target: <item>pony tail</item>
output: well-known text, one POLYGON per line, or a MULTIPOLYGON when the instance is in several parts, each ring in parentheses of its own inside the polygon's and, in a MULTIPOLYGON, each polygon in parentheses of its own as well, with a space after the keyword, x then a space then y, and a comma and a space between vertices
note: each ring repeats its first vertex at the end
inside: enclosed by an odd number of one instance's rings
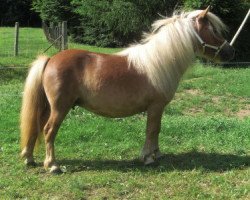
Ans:
POLYGON ((34 146, 40 133, 42 132, 41 122, 41 118, 44 111, 46 109, 47 99, 43 89, 42 80, 42 75, 46 65, 50 58, 46 56, 40 56, 33 62, 27 78, 25 84, 23 95, 22 105, 21 112, 21 117, 20 119, 21 123, 20 127, 21 131, 21 150, 28 146, 34 146))

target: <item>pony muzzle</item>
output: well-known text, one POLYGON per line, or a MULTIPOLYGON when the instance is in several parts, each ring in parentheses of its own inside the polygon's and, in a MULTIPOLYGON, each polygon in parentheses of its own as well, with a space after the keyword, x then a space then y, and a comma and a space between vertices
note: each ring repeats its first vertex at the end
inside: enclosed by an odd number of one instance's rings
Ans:
POLYGON ((218 55, 216 57, 218 56, 220 61, 224 62, 229 61, 233 59, 235 55, 235 50, 226 40, 226 42, 222 47, 218 53, 218 55))

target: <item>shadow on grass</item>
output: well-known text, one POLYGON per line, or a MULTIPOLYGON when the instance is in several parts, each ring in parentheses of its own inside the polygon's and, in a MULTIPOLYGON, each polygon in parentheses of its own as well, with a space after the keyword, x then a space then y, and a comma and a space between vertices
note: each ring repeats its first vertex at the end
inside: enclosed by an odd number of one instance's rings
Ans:
POLYGON ((16 69, 5 67, 1 67, 1 62, 0 65, 0 83, 4 83, 11 80, 19 80, 24 81, 26 76, 27 76, 28 69, 24 68, 14 68, 16 69))
POLYGON ((111 170, 127 172, 135 169, 144 172, 155 170, 156 171, 171 171, 175 170, 186 171, 190 171, 194 169, 201 169, 207 171, 211 171, 220 172, 227 171, 233 169, 243 169, 250 166, 250 156, 240 156, 228 154, 208 153, 195 152, 191 152, 179 154, 166 154, 160 159, 158 163, 152 166, 144 166, 142 162, 138 160, 86 160, 82 159, 68 160, 60 160, 59 163, 67 166, 67 171, 72 173, 81 171, 98 170, 111 170))

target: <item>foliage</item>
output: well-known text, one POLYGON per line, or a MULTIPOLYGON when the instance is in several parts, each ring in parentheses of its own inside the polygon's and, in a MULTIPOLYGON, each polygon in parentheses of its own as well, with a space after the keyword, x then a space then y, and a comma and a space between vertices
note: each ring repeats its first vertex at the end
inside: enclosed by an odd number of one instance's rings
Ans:
MULTIPOLYGON (((223 3, 219 0, 184 0, 184 4, 186 8, 197 9, 204 8, 208 6, 209 4, 211 7, 211 11, 216 14, 228 25, 229 29, 228 38, 231 39, 234 35, 238 29, 240 25, 248 11, 250 7, 250 1, 244 0, 227 0, 223 1, 223 3)), ((248 23, 247 23, 237 39, 234 46, 236 50, 236 56, 235 60, 250 61, 250 48, 249 35, 250 25, 250 21, 248 18, 248 23)))
MULTIPOLYGON (((158 15, 171 15, 174 9, 178 9, 184 7, 187 9, 202 9, 209 5, 212 7, 212 11, 222 18, 223 21, 229 26, 230 30, 227 37, 231 39, 235 33, 243 19, 250 5, 249 1, 243 0, 226 0, 222 3, 218 0, 180 0, 176 1, 172 0, 157 0, 153 1, 149 0, 103 0, 99 1, 85 0, 58 0, 34 0, 33 6, 35 10, 39 12, 42 19, 46 21, 57 22, 64 20, 68 21, 69 27, 69 32, 74 41, 92 45, 113 47, 116 46, 124 46, 139 39, 143 31, 148 31, 153 21, 161 16, 158 15)), ((250 45, 247 31, 250 25, 248 23, 242 32, 234 45, 237 51, 236 60, 241 60, 246 61, 250 59, 250 45)))
POLYGON ((90 44, 101 46, 123 46, 138 39, 142 32, 149 29, 152 21, 159 17, 159 14, 171 13, 173 9, 179 1, 169 0, 160 0, 152 1, 148 0, 144 1, 139 0, 135 1, 129 0, 116 0, 112 1, 108 0, 95 1, 89 0, 74 0, 68 1, 62 0, 58 1, 52 0, 35 0, 33 4, 35 10, 39 12, 41 17, 45 21, 56 22, 64 20, 68 21, 70 34, 75 41, 90 44))
MULTIPOLYGON (((19 21, 22 26, 31 25, 40 26, 40 20, 35 12, 39 13, 40 17, 47 22, 55 22, 68 21, 69 33, 74 41, 89 44, 100 46, 124 46, 139 39, 142 32, 150 29, 151 23, 162 15, 171 15, 174 9, 178 9, 182 7, 190 9, 200 9, 210 5, 212 6, 212 11, 222 18, 222 19, 230 28, 228 36, 230 40, 235 33, 246 14, 250 6, 249 0, 225 0, 222 4, 220 0, 153 0, 102 0, 98 1, 88 0, 26 0, 22 1, 6 0, 0 0, 0 13, 1 25, 13 25, 15 21, 19 21)), ((250 27, 249 19, 248 22, 237 39, 235 44, 236 52, 236 61, 250 61, 250 44, 248 34, 250 27)))
POLYGON ((64 21, 70 17, 71 15, 70 11, 71 11, 70 5, 70 1, 66 0, 33 0, 33 9, 39 13, 42 20, 46 22, 59 22, 64 21))
POLYGON ((25 0, 21 1, 11 0, 0 0, 0 22, 2 26, 13 26, 15 22, 19 22, 21 26, 39 26, 40 24, 40 20, 37 14, 33 11, 31 11, 31 8, 32 0, 25 0))

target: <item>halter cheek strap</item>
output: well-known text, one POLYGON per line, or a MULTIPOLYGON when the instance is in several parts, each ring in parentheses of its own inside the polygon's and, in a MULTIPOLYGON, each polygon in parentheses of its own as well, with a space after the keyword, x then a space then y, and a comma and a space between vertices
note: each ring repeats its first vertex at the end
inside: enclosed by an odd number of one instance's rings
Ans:
POLYGON ((196 37, 202 46, 203 51, 203 55, 205 53, 206 49, 206 47, 212 49, 216 50, 215 53, 214 57, 212 58, 215 59, 217 57, 221 50, 226 44, 227 43, 226 39, 218 48, 218 46, 210 45, 204 42, 201 37, 200 37, 196 31, 194 31, 194 33, 196 37))

